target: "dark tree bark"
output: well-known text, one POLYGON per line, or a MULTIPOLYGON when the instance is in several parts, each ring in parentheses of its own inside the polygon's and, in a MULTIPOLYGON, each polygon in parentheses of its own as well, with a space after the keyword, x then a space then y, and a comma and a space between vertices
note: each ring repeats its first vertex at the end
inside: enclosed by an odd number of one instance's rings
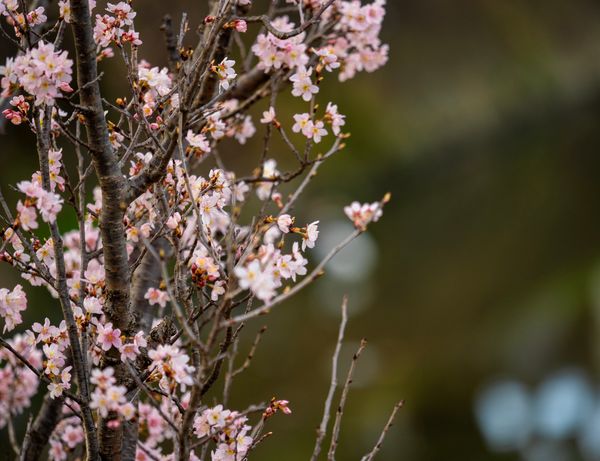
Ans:
MULTIPOLYGON (((100 228, 103 246, 103 253, 105 269, 106 301, 103 310, 108 320, 125 335, 131 335, 134 326, 133 317, 129 310, 130 280, 123 216, 127 205, 125 198, 126 181, 120 170, 118 162, 109 140, 109 133, 103 110, 98 79, 95 44, 88 0, 71 0, 72 24, 76 49, 77 65, 77 75, 81 110, 84 117, 88 144, 102 193, 102 207, 100 217, 100 228)), ((109 428, 106 419, 99 423, 99 447, 101 460, 121 461, 122 433, 122 425, 115 429, 109 428)), ((114 348, 107 358, 115 368, 115 375, 119 383, 124 383, 128 375, 118 356, 118 352, 114 348)), ((109 419, 115 415, 109 415, 109 419)))
POLYGON ((46 446, 53 431, 60 419, 63 399, 53 399, 48 393, 44 399, 42 406, 38 414, 27 432, 19 458, 20 461, 34 461, 39 460, 46 446))

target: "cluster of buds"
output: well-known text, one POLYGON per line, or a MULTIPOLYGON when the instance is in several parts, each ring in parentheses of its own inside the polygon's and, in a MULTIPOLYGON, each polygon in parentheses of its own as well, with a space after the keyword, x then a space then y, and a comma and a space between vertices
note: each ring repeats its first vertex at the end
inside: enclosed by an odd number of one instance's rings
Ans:
POLYGON ((9 109, 5 109, 2 114, 15 125, 19 125, 25 120, 27 120, 27 116, 30 106, 30 105, 25 99, 23 95, 19 95, 12 98, 10 104, 18 110, 9 109))
POLYGON ((205 257, 203 258, 199 258, 192 264, 190 269, 192 282, 197 286, 201 288, 205 286, 209 283, 215 282, 219 276, 218 267, 212 262, 212 258, 205 257))
POLYGON ((30 28, 46 22, 47 18, 44 7, 37 7, 36 9, 29 12, 25 15, 22 13, 17 13, 15 12, 7 17, 7 22, 14 27, 14 32, 16 37, 22 37, 23 32, 27 32, 30 28))
POLYGON ((247 31, 247 24, 245 20, 240 19, 236 19, 227 23, 222 27, 225 29, 233 29, 237 31, 237 32, 244 33, 247 31))
POLYGON ((351 203, 352 204, 343 208, 346 215, 353 223, 356 228, 362 231, 366 230, 368 224, 378 221, 383 212, 383 206, 391 200, 391 196, 388 192, 384 197, 381 202, 368 203, 362 204, 356 201, 351 203))
POLYGON ((265 420, 271 417, 280 410, 285 414, 291 415, 292 411, 289 407, 289 400, 277 400, 274 396, 270 402, 269 407, 266 408, 262 415, 265 420))

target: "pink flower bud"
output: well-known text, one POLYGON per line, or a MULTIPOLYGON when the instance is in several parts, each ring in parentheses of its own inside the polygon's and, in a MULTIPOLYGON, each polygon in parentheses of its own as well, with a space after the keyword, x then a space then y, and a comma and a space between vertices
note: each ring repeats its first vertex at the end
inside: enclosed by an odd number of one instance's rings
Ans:
POLYGON ((247 30, 247 25, 246 21, 242 20, 235 20, 235 24, 234 24, 236 32, 245 33, 247 30))

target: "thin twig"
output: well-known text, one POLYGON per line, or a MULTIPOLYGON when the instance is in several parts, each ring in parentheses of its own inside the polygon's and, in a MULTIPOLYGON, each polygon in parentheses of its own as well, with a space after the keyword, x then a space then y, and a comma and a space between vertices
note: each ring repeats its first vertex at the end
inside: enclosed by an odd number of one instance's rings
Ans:
POLYGON ((338 360, 344 337, 345 328, 347 323, 347 304, 348 300, 347 296, 344 296, 341 307, 342 317, 339 328, 338 337, 334 353, 332 357, 332 366, 331 381, 328 393, 324 405, 324 409, 322 419, 318 429, 317 430, 317 436, 313 453, 311 457, 311 461, 316 461, 320 453, 322 442, 326 436, 328 423, 330 417, 331 407, 336 388, 338 384, 337 380, 338 364, 338 360))
POLYGON ((336 413, 336 417, 333 428, 331 442, 328 454, 328 461, 335 461, 335 452, 337 448, 339 439, 339 435, 344 408, 352 381, 356 364, 367 343, 366 339, 362 339, 359 347, 354 355, 345 381, 340 400, 336 413))
POLYGON ((386 436, 394 421, 397 413, 402 406, 404 405, 404 401, 400 401, 395 405, 391 414, 385 426, 384 427, 376 444, 370 452, 361 458, 361 461, 372 461, 380 449, 386 436))

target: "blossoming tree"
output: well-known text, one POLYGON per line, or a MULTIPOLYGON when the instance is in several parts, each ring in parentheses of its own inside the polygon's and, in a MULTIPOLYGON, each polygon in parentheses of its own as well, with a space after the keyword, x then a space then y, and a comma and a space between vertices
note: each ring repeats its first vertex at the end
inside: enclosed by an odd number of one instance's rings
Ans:
MULTIPOLYGON (((387 61, 387 47, 378 40, 386 1, 304 0, 273 1, 265 14, 254 15, 250 0, 208 0, 208 14, 200 25, 190 24, 185 13, 175 29, 169 16, 162 21, 169 67, 158 68, 139 58, 144 43, 135 28, 132 2, 98 5, 92 0, 60 0, 57 8, 44 1, 0 0, 0 12, 8 26, 2 33, 17 51, 0 69, 4 123, 23 126, 35 136, 39 169, 16 185, 20 198, 12 205, 0 194, 2 233, 0 260, 14 268, 32 289, 47 289, 64 317, 57 325, 43 315, 31 325, 23 324, 22 313, 29 307, 23 285, 0 289, 0 315, 3 321, 0 355, 0 429, 7 428, 12 448, 20 460, 49 459, 126 460, 244 460, 267 435, 267 421, 276 413, 292 413, 287 401, 275 398, 266 403, 250 402, 245 410, 226 409, 233 380, 248 367, 264 329, 259 331, 245 362, 236 359, 241 333, 254 329, 251 320, 272 310, 315 280, 331 257, 380 217, 387 198, 371 204, 354 203, 344 210, 356 229, 323 260, 308 265, 310 251, 318 242, 318 219, 306 224, 292 214, 294 206, 321 165, 345 147, 345 118, 334 103, 319 101, 320 82, 327 77, 345 81, 361 71, 373 71, 387 61), (242 145, 258 131, 248 109, 263 103, 264 149, 258 153, 256 169, 245 175, 226 169, 218 150, 229 137, 242 145), (102 96, 102 60, 121 59, 127 71, 121 77, 129 90, 113 102, 102 96), (300 98, 306 110, 288 119, 277 117, 277 97, 283 91, 300 98), (271 138, 280 136, 296 166, 288 171, 279 170, 277 160, 268 156, 271 138), (11 419, 29 409, 33 395, 45 392, 41 408, 32 411, 24 438, 19 441, 11 419), (61 214, 75 216, 78 227, 65 230, 61 214), (74 51, 63 48, 64 36, 70 28, 74 38, 74 51)), ((337 359, 346 321, 345 304, 332 375, 312 459, 318 459, 326 436, 336 387, 337 359)), ((327 459, 334 459, 345 400, 360 346, 342 391, 331 433, 327 459)), ((373 459, 393 418, 394 412, 377 443, 364 459, 373 459)))

